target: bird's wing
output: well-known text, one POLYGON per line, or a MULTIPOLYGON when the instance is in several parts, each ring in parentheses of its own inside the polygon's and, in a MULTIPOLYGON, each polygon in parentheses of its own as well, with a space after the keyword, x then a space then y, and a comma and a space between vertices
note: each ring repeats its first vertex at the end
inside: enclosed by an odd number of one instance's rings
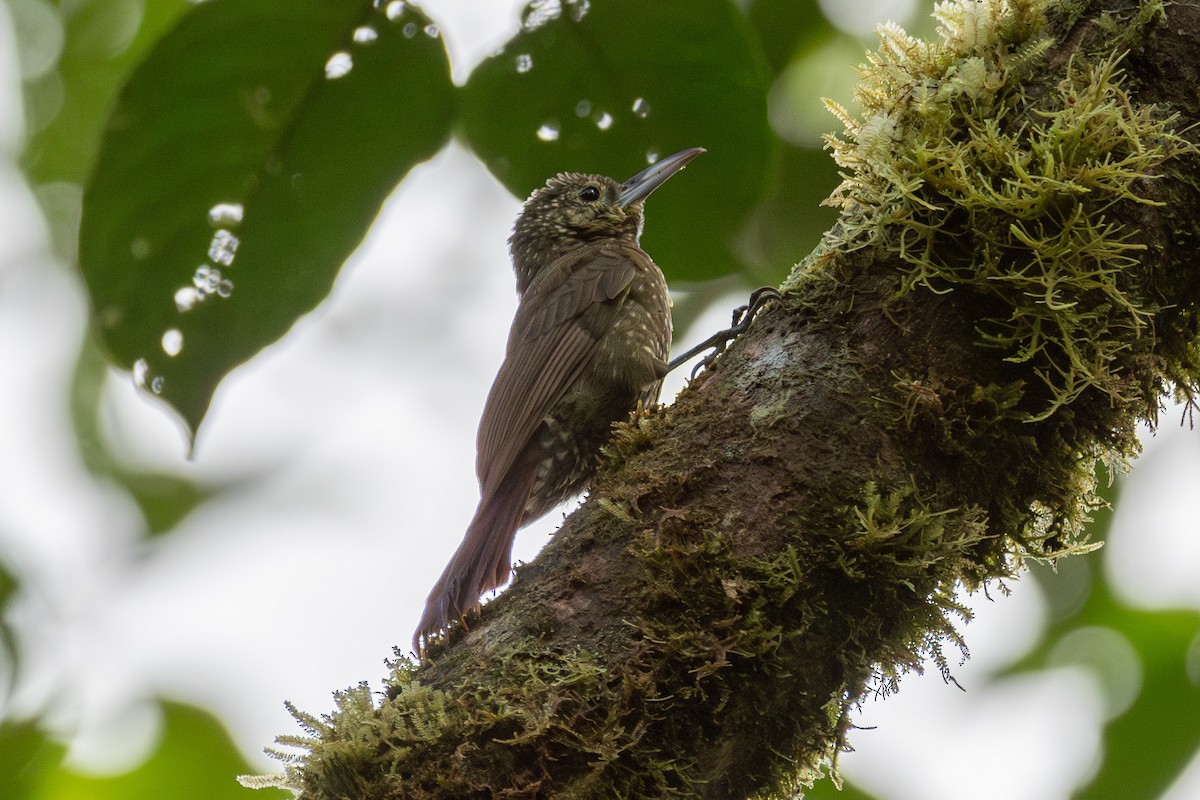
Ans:
POLYGON ((476 467, 484 499, 494 491, 544 419, 576 379, 593 354, 597 342, 610 329, 636 273, 640 250, 611 243, 598 243, 566 255, 546 267, 523 295, 510 332, 507 353, 487 398, 478 433, 476 467))

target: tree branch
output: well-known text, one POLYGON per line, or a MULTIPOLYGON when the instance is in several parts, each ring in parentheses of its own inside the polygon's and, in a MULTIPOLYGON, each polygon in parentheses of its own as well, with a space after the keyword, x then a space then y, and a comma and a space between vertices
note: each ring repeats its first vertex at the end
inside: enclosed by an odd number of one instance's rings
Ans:
POLYGON ((420 667, 398 658, 385 699, 376 703, 365 686, 340 694, 338 711, 322 719, 299 714, 310 736, 280 738, 306 751, 291 761, 285 782, 318 798, 784 797, 823 773, 846 738, 848 708, 931 656, 944 671, 943 642, 961 643, 951 621, 967 613, 955 600, 957 589, 1017 576, 1026 557, 1052 558, 1082 549, 1097 460, 1122 463, 1136 452, 1135 424, 1155 420, 1162 396, 1172 388, 1190 401, 1200 377, 1200 272, 1194 265, 1200 204, 1193 124, 1199 121, 1200 9, 1193 3, 1118 4, 1017 2, 964 3, 942 10, 943 42, 930 46, 889 28, 858 89, 865 110, 833 148, 848 177, 837 194, 840 222, 783 287, 786 295, 668 408, 619 429, 590 498, 511 587, 470 626, 434 647, 420 667))

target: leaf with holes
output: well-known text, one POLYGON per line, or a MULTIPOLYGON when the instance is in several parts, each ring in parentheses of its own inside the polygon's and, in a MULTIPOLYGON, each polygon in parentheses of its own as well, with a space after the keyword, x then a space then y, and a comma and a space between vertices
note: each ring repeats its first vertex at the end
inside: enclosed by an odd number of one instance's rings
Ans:
POLYGON ((763 194, 773 153, 773 140, 766 115, 767 65, 747 18, 728 0, 662 0, 650 4, 639 0, 563 0, 529 5, 522 29, 499 54, 482 63, 468 79, 463 100, 463 131, 470 144, 492 171, 509 189, 522 198, 558 171, 602 172, 618 180, 626 179, 659 157, 693 146, 704 146, 709 153, 661 189, 648 204, 645 246, 671 279, 714 279, 739 269, 731 248, 747 212, 763 194))
POLYGON ((95 172, 85 190, 79 257, 100 333, 116 361, 179 412, 193 436, 222 377, 283 334, 326 296, 343 261, 362 239, 384 199, 411 167, 436 153, 448 137, 455 108, 447 55, 434 25, 410 3, 347 2, 343 0, 211 0, 195 7, 160 41, 126 84, 107 128, 95 172))

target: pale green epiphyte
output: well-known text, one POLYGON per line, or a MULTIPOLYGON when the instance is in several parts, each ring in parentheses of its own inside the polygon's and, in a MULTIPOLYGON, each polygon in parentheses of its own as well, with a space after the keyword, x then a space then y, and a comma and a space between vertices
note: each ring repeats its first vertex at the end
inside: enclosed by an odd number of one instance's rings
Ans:
MULTIPOLYGON (((862 110, 855 116, 833 102, 828 105, 845 127, 843 134, 826 139, 845 177, 828 202, 842 210, 840 223, 823 242, 827 253, 879 248, 898 256, 905 265, 902 288, 947 292, 965 288, 991 296, 1002 310, 978 325, 978 344, 997 349, 1006 361, 1027 366, 1033 383, 1046 398, 1038 408, 1022 410, 1028 421, 1044 419, 1092 388, 1119 398, 1123 392, 1121 356, 1131 339, 1143 335, 1156 308, 1134 274, 1146 247, 1113 210, 1118 203, 1156 204, 1147 187, 1170 159, 1197 151, 1174 127, 1177 118, 1130 98, 1119 54, 1074 54, 1052 84, 1042 83, 1053 41, 1048 34, 1045 3, 1036 0, 938 3, 940 42, 924 43, 891 24, 880 27, 880 48, 868 57, 855 98, 862 110)), ((1131 27, 1148 24, 1156 15, 1141 14, 1131 27)))

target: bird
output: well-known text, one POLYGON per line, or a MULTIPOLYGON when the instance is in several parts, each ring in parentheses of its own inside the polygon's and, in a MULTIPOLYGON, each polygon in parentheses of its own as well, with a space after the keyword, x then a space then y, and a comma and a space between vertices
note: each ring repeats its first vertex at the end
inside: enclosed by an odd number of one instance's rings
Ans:
POLYGON ((586 490, 597 469, 599 451, 611 436, 613 424, 657 402, 671 347, 671 304, 664 273, 640 246, 645 198, 705 150, 694 146, 662 159, 622 183, 600 174, 558 173, 530 195, 516 221, 508 243, 517 285, 518 303, 504 358, 487 397, 478 430, 476 468, 481 498, 463 539, 430 592, 413 640, 414 652, 423 653, 425 643, 480 606, 481 595, 506 583, 511 571, 511 548, 518 529, 586 490))

